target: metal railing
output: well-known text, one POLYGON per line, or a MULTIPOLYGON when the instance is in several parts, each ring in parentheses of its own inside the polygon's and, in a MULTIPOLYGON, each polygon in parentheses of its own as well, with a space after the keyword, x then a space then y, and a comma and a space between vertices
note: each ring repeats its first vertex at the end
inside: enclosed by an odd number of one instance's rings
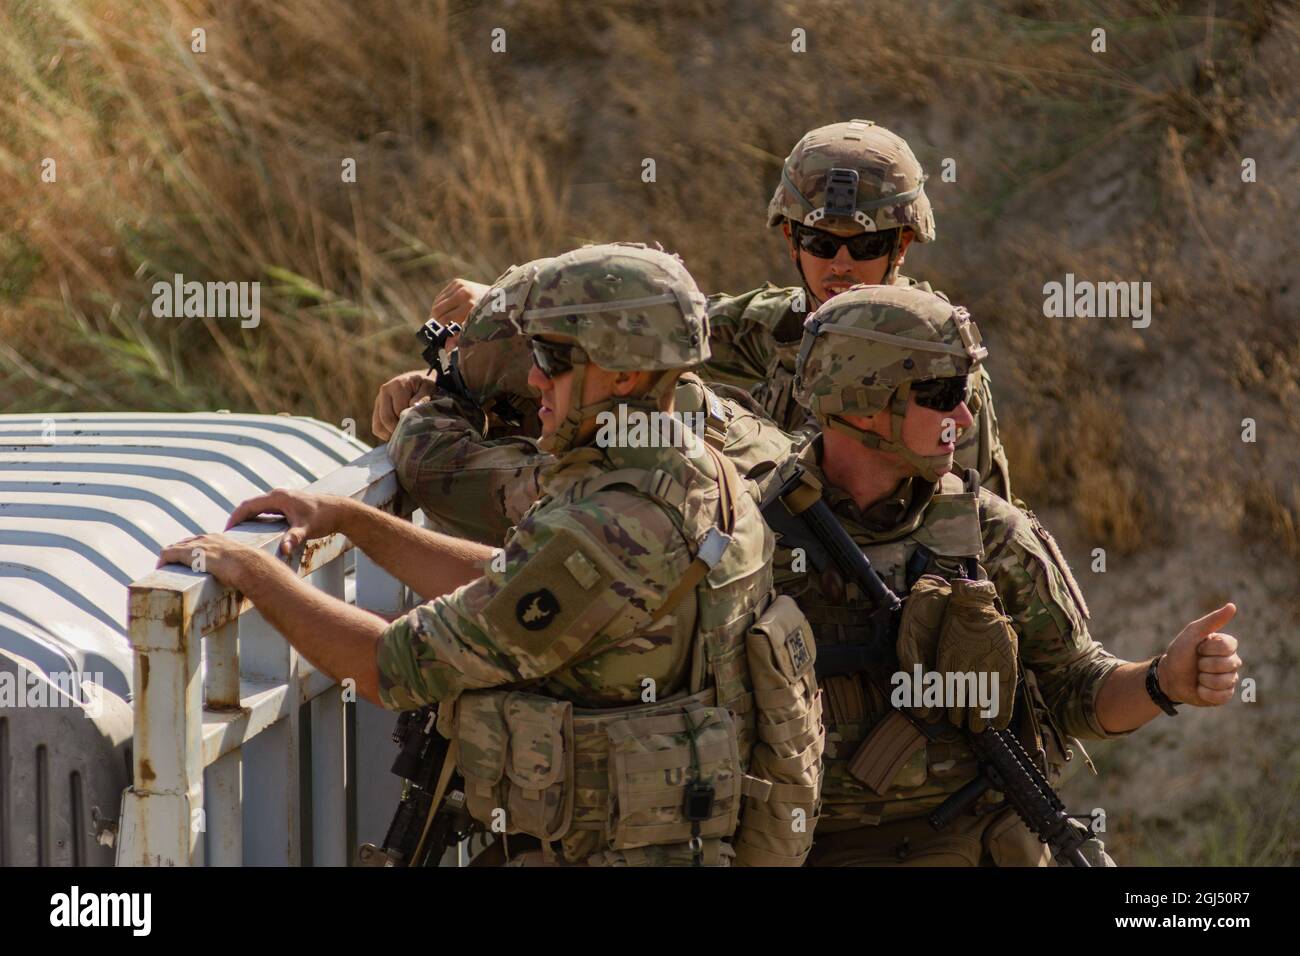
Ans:
MULTIPOLYGON (((119 865, 351 864, 360 838, 386 824, 399 796, 399 781, 389 773, 393 716, 363 701, 356 702, 294 650, 251 605, 207 575, 169 566, 130 584, 129 632, 134 654, 133 785, 124 792, 116 858, 119 865)), ((305 549, 297 572, 327 593, 390 617, 409 607, 407 589, 336 534, 305 549), (354 581, 346 575, 355 554, 354 581)), ((345 496, 410 517, 383 445, 309 486, 312 491, 345 496)), ((273 554, 283 533, 279 530, 230 533, 235 538, 273 554)))

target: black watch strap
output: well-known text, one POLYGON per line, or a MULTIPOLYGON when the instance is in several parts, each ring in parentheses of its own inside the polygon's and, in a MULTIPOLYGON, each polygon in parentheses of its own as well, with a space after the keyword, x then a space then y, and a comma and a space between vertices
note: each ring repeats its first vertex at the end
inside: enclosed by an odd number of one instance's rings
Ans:
POLYGON ((1158 666, 1164 655, 1160 655, 1152 660, 1147 670, 1145 684, 1148 695, 1160 707, 1163 712, 1171 716, 1176 716, 1178 712, 1175 704, 1160 688, 1158 678, 1158 666))

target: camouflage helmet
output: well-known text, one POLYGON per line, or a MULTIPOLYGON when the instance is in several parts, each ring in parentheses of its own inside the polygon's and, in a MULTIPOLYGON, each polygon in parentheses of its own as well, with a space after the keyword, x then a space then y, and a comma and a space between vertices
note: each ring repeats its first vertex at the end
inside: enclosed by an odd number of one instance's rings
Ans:
POLYGON ((689 368, 710 358, 705 298, 677 256, 641 244, 620 242, 587 246, 541 262, 522 307, 512 315, 525 336, 558 335, 576 340, 590 361, 609 370, 664 370, 689 368))
POLYGON ((539 259, 522 266, 513 265, 497 278, 467 316, 457 342, 457 366, 467 390, 483 408, 491 408, 502 401, 510 403, 526 434, 535 434, 538 425, 536 392, 528 382, 532 361, 527 342, 509 317, 521 307, 521 295, 527 295, 535 270, 548 260, 539 259))
POLYGON ((795 398, 828 427, 854 435, 867 446, 893 452, 916 466, 925 478, 937 481, 941 465, 951 467, 952 455, 921 456, 908 449, 902 441, 902 425, 913 383, 969 375, 988 356, 978 329, 965 308, 953 305, 938 295, 914 287, 858 285, 831 299, 807 319, 795 370, 795 398), (872 416, 887 408, 892 410, 892 438, 888 439, 848 423, 842 415, 872 416))
POLYGON ((923 185, 926 178, 919 163, 904 139, 869 120, 856 119, 811 130, 801 138, 784 162, 780 181, 769 204, 768 225, 773 228, 787 219, 810 227, 820 223, 860 226, 867 233, 909 226, 918 242, 927 242, 936 238, 933 213, 923 185))
POLYGON ((538 443, 545 451, 560 452, 572 446, 583 421, 620 404, 656 407, 676 381, 674 373, 694 366, 710 358, 708 323, 704 296, 678 257, 643 244, 621 242, 587 246, 528 266, 529 280, 509 315, 525 337, 552 335, 574 340, 578 347, 570 354, 574 365, 573 396, 580 396, 587 362, 612 371, 664 371, 646 395, 604 401, 580 407, 576 399, 554 435, 538 443))

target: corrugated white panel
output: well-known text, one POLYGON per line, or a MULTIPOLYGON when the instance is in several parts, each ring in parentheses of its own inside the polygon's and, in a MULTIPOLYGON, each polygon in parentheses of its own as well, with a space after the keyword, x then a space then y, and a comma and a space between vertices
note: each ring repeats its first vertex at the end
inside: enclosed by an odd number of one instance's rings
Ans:
POLYGON ((369 447, 333 427, 309 418, 204 412, 191 414, 62 414, 46 416, 0 415, 0 648, 11 650, 47 671, 103 672, 105 687, 128 700, 133 663, 126 634, 127 586, 153 569, 159 548, 185 536, 222 529, 231 510, 242 500, 277 487, 302 487, 363 454, 369 447))

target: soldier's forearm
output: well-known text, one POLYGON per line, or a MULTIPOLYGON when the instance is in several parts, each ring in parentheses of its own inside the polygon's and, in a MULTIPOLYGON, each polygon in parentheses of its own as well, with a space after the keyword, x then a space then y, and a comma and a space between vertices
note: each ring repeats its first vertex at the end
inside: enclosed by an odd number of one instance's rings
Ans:
POLYGON ((493 552, 491 547, 420 528, 410 522, 349 499, 341 499, 339 503, 338 528, 372 560, 427 600, 447 593, 480 577, 493 552))
POLYGON ((240 577, 238 588, 257 608, 262 615, 297 650, 323 672, 338 681, 353 678, 359 697, 382 706, 378 692, 377 641, 388 625, 382 618, 332 597, 305 583, 284 564, 270 555, 254 551, 256 564, 240 577))
POLYGON ((1098 693, 1096 705, 1097 720, 1108 733, 1122 733, 1142 726, 1160 714, 1160 709, 1146 692, 1145 679, 1148 662, 1125 662, 1108 674, 1098 693))

